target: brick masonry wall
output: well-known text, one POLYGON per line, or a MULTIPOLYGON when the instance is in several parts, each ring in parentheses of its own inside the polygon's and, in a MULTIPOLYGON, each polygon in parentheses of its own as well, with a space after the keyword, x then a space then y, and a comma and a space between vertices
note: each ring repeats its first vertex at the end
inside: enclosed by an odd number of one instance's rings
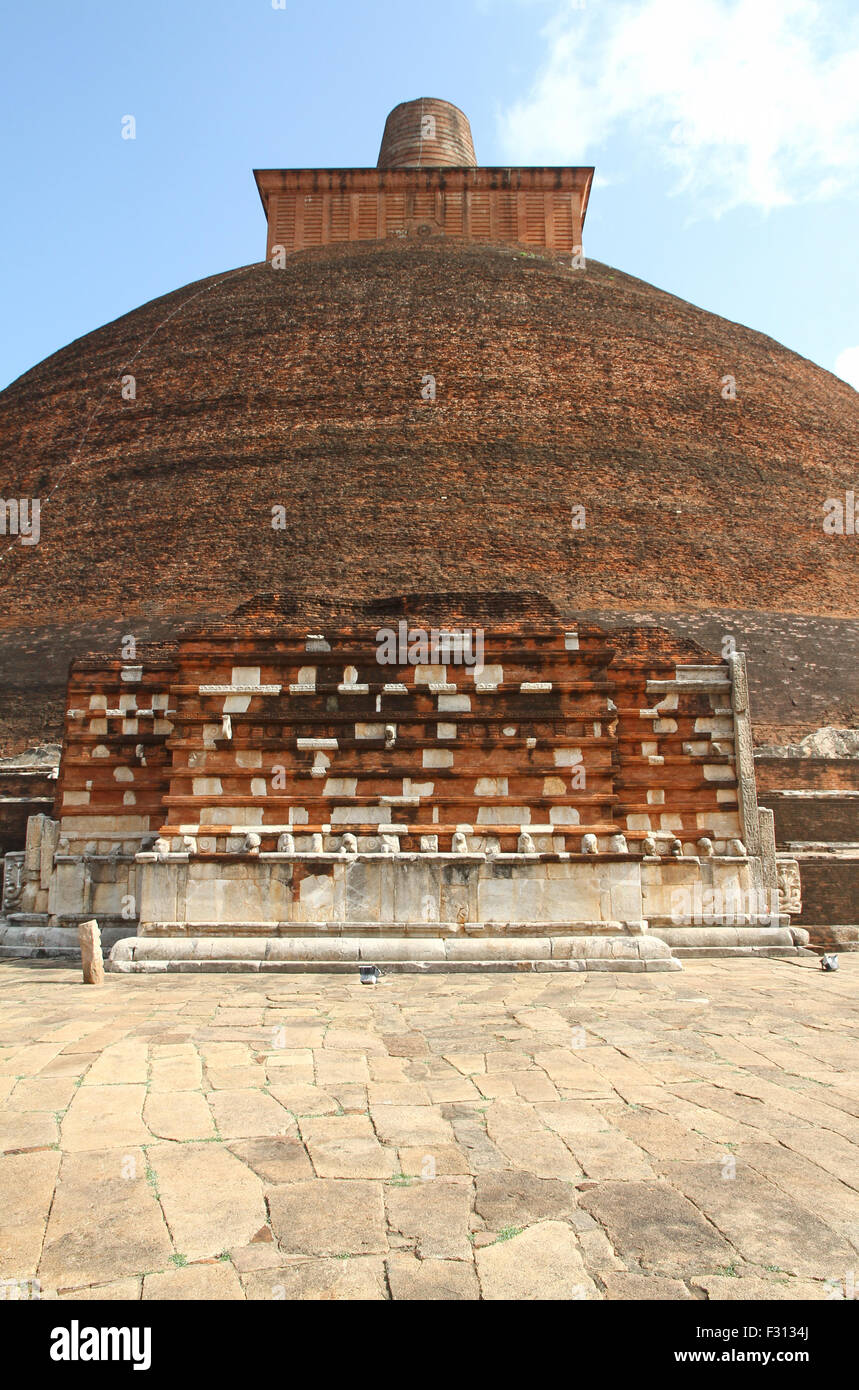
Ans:
POLYGON ((0 394, 5 496, 52 494, 35 547, 0 537, 0 741, 9 750, 60 731, 66 670, 72 654, 116 648, 123 633, 159 640, 191 619, 210 624, 269 594, 289 621, 310 622, 317 613, 397 613, 403 595, 470 595, 474 608, 533 609, 562 623, 600 613, 624 625, 653 619, 719 652, 719 624, 750 649, 753 717, 766 740, 786 741, 825 723, 847 723, 856 707, 856 537, 822 535, 823 501, 854 486, 859 397, 844 383, 759 334, 718 318, 594 261, 581 273, 526 248, 470 245, 430 238, 427 244, 371 242, 297 252, 284 272, 254 265, 189 286, 126 315, 55 354, 0 394), (133 360, 137 399, 122 400, 119 379, 133 360), (737 401, 723 401, 719 382, 727 371, 737 377, 737 401), (436 377, 436 401, 420 396, 425 374, 436 377), (584 530, 570 527, 574 504, 587 510, 584 530), (285 529, 270 526, 274 503, 284 506, 285 529))
POLYGON ((2 769, 0 773, 0 859, 7 852, 21 849, 24 845, 28 817, 41 813, 52 814, 56 784, 46 771, 28 770, 17 772, 2 769))
POLYGON ((859 791, 859 758, 778 758, 757 756, 755 762, 758 788, 762 794, 779 793, 784 790, 811 791, 859 791))
POLYGON ((827 792, 822 795, 811 794, 798 796, 782 791, 762 791, 758 788, 759 805, 772 809, 774 813, 777 845, 782 848, 790 841, 811 841, 816 842, 859 843, 859 787, 850 795, 827 792))
MULTIPOLYGON (((800 870, 802 882, 803 910, 793 921, 795 925, 806 927, 833 925, 851 925, 859 921, 859 859, 837 859, 829 857, 803 855, 800 859, 800 870)), ((814 933, 814 942, 820 945, 827 945, 827 935, 814 933)))
POLYGON ((451 238, 480 243, 519 244, 567 255, 582 244, 582 229, 593 170, 589 168, 553 169, 487 168, 475 170, 318 170, 256 171, 268 219, 266 257, 271 264, 277 252, 291 253, 316 246, 359 241, 411 238, 451 238))
POLYGON ((728 671, 723 663, 700 664, 703 652, 679 652, 674 638, 623 634, 614 642, 591 624, 565 630, 495 628, 481 634, 482 651, 469 650, 470 661, 409 659, 401 648, 382 664, 372 630, 321 635, 253 633, 235 624, 229 633, 189 633, 179 642, 172 660, 135 665, 80 663, 71 672, 57 807, 63 836, 76 841, 161 829, 169 837, 193 836, 201 853, 230 848, 230 837, 254 830, 272 850, 281 832, 292 831, 300 848, 310 849, 310 837, 355 834, 377 848, 380 835, 397 835, 402 850, 451 849, 457 830, 508 853, 518 849, 520 833, 531 833, 539 851, 581 853, 584 834, 596 835, 602 851, 612 850, 611 836, 624 835, 633 852, 653 832, 665 854, 676 836, 692 855, 701 836, 710 836, 720 853, 739 832, 728 671))

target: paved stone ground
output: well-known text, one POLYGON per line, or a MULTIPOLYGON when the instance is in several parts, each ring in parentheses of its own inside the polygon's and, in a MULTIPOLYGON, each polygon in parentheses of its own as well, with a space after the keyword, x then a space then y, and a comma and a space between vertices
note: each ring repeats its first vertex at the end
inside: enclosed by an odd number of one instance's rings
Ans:
POLYGON ((79 972, 47 962, 0 962, 0 1278, 39 1281, 44 1297, 179 1299, 824 1299, 845 1295, 859 1271, 859 1081, 855 1070, 859 957, 842 957, 840 972, 824 975, 813 961, 707 961, 669 975, 386 976, 375 988, 338 976, 110 976, 102 987, 82 986, 79 972))

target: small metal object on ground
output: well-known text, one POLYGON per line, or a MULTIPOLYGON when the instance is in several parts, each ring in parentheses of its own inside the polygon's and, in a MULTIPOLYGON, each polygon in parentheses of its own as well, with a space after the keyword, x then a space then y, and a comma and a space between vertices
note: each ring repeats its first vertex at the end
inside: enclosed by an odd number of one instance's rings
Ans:
POLYGON ((375 964, 370 966, 362 966, 359 968, 360 980, 362 984, 374 985, 381 976, 383 972, 375 964))
POLYGON ((839 967, 838 955, 834 953, 824 953, 821 958, 821 969, 828 972, 837 970, 839 967))

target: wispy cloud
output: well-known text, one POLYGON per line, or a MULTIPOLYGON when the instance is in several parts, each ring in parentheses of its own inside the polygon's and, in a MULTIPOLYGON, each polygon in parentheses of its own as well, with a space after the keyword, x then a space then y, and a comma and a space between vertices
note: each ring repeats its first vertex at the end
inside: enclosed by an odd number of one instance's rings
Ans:
POLYGON ((703 209, 718 214, 743 204, 766 210, 816 199, 829 199, 859 190, 859 16, 850 0, 654 0, 630 0, 619 4, 590 0, 584 9, 574 0, 564 0, 543 31, 548 55, 530 93, 502 115, 502 137, 512 162, 565 163, 595 160, 600 150, 619 137, 639 148, 641 161, 657 159, 676 172, 675 191, 689 193, 703 209))
POLYGON ((854 346, 846 349, 840 353, 836 359, 834 369, 835 373, 859 391, 859 346, 854 346))

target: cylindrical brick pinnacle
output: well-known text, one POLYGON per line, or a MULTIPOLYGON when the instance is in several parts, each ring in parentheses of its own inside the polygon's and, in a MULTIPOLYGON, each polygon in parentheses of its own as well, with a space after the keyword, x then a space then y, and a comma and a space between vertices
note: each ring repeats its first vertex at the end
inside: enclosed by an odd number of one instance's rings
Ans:
POLYGON ((468 119, 463 112, 449 102, 433 98, 422 98, 399 104, 390 113, 386 122, 377 164, 378 168, 425 167, 449 166, 458 167, 475 167, 477 163, 468 119))

